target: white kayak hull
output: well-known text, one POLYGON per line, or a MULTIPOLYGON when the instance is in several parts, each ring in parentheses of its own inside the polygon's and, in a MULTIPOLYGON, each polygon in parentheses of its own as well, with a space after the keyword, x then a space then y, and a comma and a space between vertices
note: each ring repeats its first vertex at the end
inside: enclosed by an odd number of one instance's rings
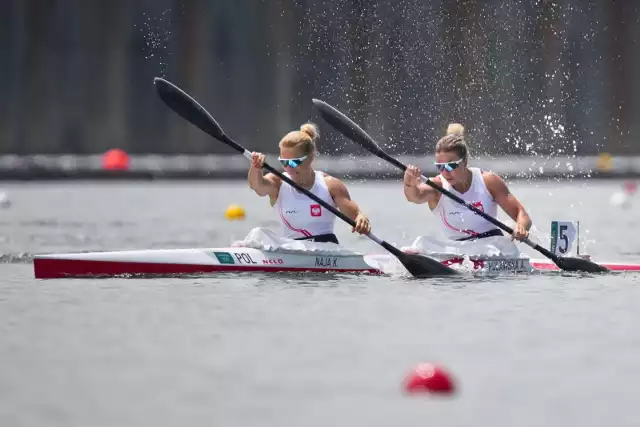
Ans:
POLYGON ((98 276, 149 275, 172 275, 229 272, 321 272, 382 274, 382 272, 365 262, 363 255, 355 254, 329 254, 285 253, 248 248, 199 248, 189 249, 147 250, 38 255, 34 257, 34 270, 36 278, 52 278, 98 276))
MULTIPOLYGON (((39 255, 34 256, 34 273, 36 278, 44 279, 78 277, 153 276, 171 276, 233 272, 264 272, 269 273, 292 272, 370 274, 386 274, 391 266, 396 271, 399 265, 395 258, 389 254, 282 252, 240 247, 241 248, 207 248, 97 252, 39 255)), ((531 260, 527 258, 473 257, 467 261, 456 256, 434 256, 445 264, 454 267, 463 267, 476 273, 512 273, 531 272, 539 270, 558 270, 557 266, 548 260, 531 260)), ((640 264, 604 263, 610 270, 625 271, 640 271, 640 264)))

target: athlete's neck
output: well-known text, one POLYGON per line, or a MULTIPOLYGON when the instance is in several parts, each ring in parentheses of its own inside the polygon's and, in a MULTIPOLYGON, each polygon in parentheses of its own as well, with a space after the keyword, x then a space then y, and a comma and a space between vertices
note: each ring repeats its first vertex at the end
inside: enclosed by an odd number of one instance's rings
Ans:
POLYGON ((296 180, 296 183, 302 187, 308 190, 310 190, 313 186, 315 182, 315 171, 311 168, 310 167, 308 173, 305 174, 300 176, 298 180, 296 180))
POLYGON ((472 183, 473 175, 471 171, 467 168, 465 171, 464 177, 460 181, 456 183, 453 187, 457 192, 462 193, 466 193, 470 188, 472 183))

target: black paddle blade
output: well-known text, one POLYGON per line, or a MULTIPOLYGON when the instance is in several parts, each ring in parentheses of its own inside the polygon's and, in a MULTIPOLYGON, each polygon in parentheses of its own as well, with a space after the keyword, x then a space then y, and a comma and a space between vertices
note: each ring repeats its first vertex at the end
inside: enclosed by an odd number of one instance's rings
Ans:
POLYGON ((162 78, 156 77, 154 83, 159 96, 173 111, 206 133, 220 140, 224 139, 225 135, 221 127, 211 115, 194 99, 185 92, 170 82, 162 78))
POLYGON ((610 269, 585 259, 574 257, 555 257, 554 261, 559 268, 566 271, 584 272, 591 273, 603 273, 610 272, 610 269))
POLYGON ((317 99, 313 99, 313 104, 319 111, 324 120, 328 122, 333 127, 343 135, 372 153, 391 163, 402 170, 406 170, 406 166, 388 154, 374 141, 372 137, 368 134, 354 122, 340 111, 323 101, 317 99))
POLYGON ((382 242, 382 246, 396 257, 413 276, 419 278, 426 278, 438 276, 442 276, 459 275, 460 273, 436 260, 423 255, 406 253, 393 246, 387 242, 382 242))
POLYGON ((414 277, 421 278, 425 278, 441 276, 459 275, 459 272, 449 267, 434 259, 424 256, 416 254, 406 254, 403 256, 398 258, 404 266, 414 277))
POLYGON ((371 151, 382 152, 381 148, 376 143, 367 133, 354 122, 341 112, 323 101, 316 99, 312 99, 313 104, 319 111, 322 117, 332 126, 346 137, 367 149, 371 151))

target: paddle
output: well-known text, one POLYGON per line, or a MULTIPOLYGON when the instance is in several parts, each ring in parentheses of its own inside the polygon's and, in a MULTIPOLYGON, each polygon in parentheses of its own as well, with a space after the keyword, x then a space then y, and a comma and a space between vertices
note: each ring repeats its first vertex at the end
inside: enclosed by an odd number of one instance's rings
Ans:
MULTIPOLYGON (((381 149, 379 145, 362 129, 345 115, 330 105, 318 99, 313 99, 313 103, 325 120, 342 134, 367 150, 404 171, 408 169, 406 165, 391 156, 381 149)), ((526 238, 525 243, 553 261, 560 269, 568 271, 582 271, 592 273, 606 272, 610 270, 586 259, 574 257, 560 257, 526 238)), ((428 185, 467 208, 508 233, 512 234, 513 230, 506 225, 463 200, 422 175, 420 179, 428 185)))
MULTIPOLYGON (((251 160, 251 153, 228 137, 213 117, 195 100, 175 85, 161 78, 155 78, 154 83, 160 98, 173 110, 179 115, 206 133, 241 153, 246 159, 251 160)), ((413 276, 422 278, 443 275, 459 274, 456 271, 434 259, 416 254, 407 254, 370 232, 367 236, 383 247, 397 258, 413 276)), ((265 162, 264 168, 321 205, 326 209, 353 227, 356 222, 309 191, 303 188, 286 176, 265 162)))

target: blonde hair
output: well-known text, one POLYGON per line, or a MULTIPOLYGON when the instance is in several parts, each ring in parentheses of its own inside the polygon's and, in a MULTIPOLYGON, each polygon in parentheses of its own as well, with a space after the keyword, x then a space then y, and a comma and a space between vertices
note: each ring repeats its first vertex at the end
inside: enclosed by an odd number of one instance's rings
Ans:
POLYGON ((303 124, 300 128, 300 130, 292 131, 285 135, 278 145, 282 148, 296 149, 301 151, 304 156, 308 155, 316 152, 316 140, 319 139, 319 131, 317 125, 311 122, 303 124))
POLYGON ((446 135, 439 140, 436 145, 435 153, 442 152, 455 152, 461 158, 467 159, 468 155, 468 147, 464 137, 465 130, 463 125, 458 123, 450 123, 447 128, 446 135))

